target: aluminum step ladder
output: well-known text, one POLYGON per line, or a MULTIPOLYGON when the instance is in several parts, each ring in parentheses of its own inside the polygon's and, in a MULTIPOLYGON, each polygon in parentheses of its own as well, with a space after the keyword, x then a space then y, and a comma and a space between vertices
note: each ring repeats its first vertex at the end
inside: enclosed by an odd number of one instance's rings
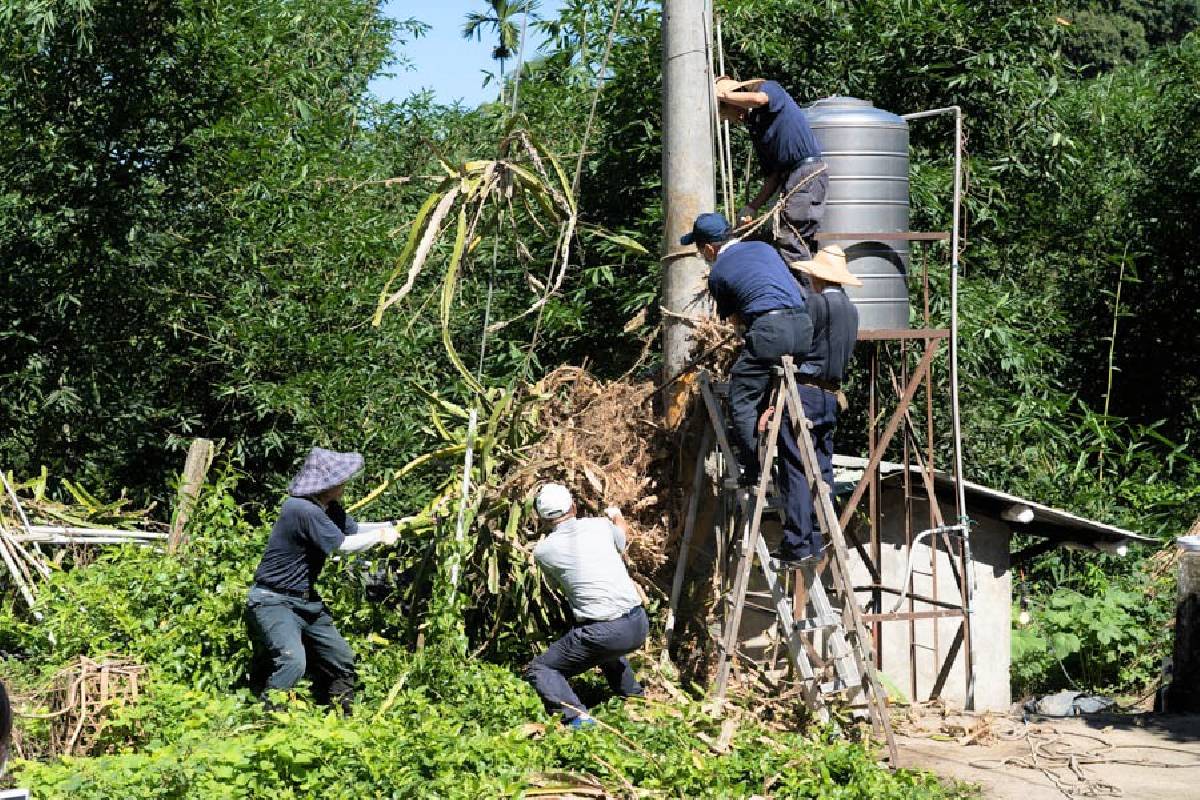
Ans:
POLYGON ((843 533, 832 503, 831 488, 823 481, 810 433, 811 424, 803 413, 792 358, 786 355, 773 374, 769 395, 774 412, 760 441, 761 477, 754 487, 739 487, 737 462, 727 435, 727 415, 721 399, 727 388, 713 383, 706 372, 699 375, 699 388, 708 419, 683 533, 667 625, 670 638, 696 522, 696 505, 706 452, 715 441, 725 468, 719 491, 735 507, 737 524, 732 545, 732 583, 720 599, 722 622, 716 677, 712 694, 718 701, 725 696, 732 668, 739 655, 739 635, 751 573, 756 562, 771 593, 776 624, 797 677, 806 707, 821 722, 830 721, 830 700, 844 697, 855 717, 869 720, 874 736, 888 745, 891 766, 897 766, 897 750, 885 700, 874 665, 873 644, 865 628, 849 576, 849 561, 843 533), (790 419, 792 431, 785 433, 796 437, 806 477, 812 490, 818 525, 829 545, 829 585, 823 580, 820 558, 804 562, 794 572, 807 602, 800 612, 812 614, 798 618, 790 596, 761 531, 764 512, 778 501, 771 477, 778 455, 778 438, 785 415, 790 419), (823 661, 818 654, 822 649, 830 657, 823 661))

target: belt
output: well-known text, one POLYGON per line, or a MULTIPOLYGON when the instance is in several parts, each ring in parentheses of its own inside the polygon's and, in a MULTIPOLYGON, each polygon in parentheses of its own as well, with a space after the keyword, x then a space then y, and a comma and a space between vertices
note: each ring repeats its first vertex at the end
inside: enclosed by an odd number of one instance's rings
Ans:
POLYGON ((632 616, 637 612, 643 610, 643 605, 637 605, 626 612, 615 617, 607 619, 584 619, 576 621, 578 625, 586 625, 601 622, 611 622, 632 616))
POLYGON ((823 161, 823 157, 817 156, 810 156, 802 159, 789 167, 785 172, 791 172, 798 168, 809 164, 818 163, 823 161))
POLYGON ((841 391, 840 382, 824 379, 816 376, 801 374, 797 374, 796 379, 797 383, 817 387, 829 393, 836 394, 841 391))
POLYGON ((774 309, 762 312, 756 312, 743 320, 747 330, 759 319, 763 317, 771 316, 801 311, 805 309, 792 307, 786 308, 774 309))
POLYGON ((311 601, 319 599, 313 590, 304 591, 276 588, 260 583, 256 582, 252 588, 258 588, 278 594, 308 601, 311 601))

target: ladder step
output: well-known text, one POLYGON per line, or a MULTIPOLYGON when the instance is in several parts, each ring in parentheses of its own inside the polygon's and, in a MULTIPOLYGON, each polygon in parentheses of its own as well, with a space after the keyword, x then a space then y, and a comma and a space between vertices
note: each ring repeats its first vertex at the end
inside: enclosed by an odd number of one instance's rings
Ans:
POLYGON ((794 629, 801 631, 811 631, 835 629, 841 627, 841 618, 835 615, 828 615, 799 620, 794 623, 794 629))

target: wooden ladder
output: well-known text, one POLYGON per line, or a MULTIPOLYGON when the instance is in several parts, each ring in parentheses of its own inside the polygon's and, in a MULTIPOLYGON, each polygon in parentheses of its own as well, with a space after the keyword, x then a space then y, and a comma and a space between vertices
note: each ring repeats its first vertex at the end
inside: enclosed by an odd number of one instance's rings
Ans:
MULTIPOLYGON (((723 700, 738 651, 739 633, 751 572, 756 561, 769 588, 776 619, 793 669, 799 677, 805 705, 823 723, 830 719, 828 700, 843 694, 856 718, 869 719, 874 737, 886 743, 893 768, 899 763, 886 702, 874 665, 873 647, 855 597, 843 533, 832 503, 832 490, 823 480, 809 431, 812 425, 803 413, 792 358, 785 355, 782 366, 775 368, 769 393, 774 412, 759 446, 762 468, 758 484, 748 488, 738 486, 738 465, 728 438, 724 408, 718 396, 724 394, 723 387, 713 384, 707 373, 700 373, 699 386, 709 421, 697 467, 697 484, 710 443, 715 441, 725 463, 721 491, 736 504, 738 522, 733 547, 732 586, 721 598, 722 621, 714 697, 723 700), (829 545, 829 587, 822 579, 819 559, 803 562, 796 571, 810 616, 797 619, 790 596, 760 530, 764 511, 775 498, 770 479, 778 454, 778 438, 786 410, 801 455, 804 472, 811 489, 819 527, 829 545), (820 673, 812 666, 818 652, 818 634, 831 656, 820 673)), ((696 521, 695 498, 699 491, 694 491, 685 523, 672 594, 667 633, 671 633, 696 521)))

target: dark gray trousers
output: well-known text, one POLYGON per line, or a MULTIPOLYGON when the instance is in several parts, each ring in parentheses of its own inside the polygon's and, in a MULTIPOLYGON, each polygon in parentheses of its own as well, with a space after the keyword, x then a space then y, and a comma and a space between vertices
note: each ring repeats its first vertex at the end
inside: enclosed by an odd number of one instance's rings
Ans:
POLYGON ((532 660, 524 669, 524 677, 540 696, 548 713, 559 714, 568 722, 587 710, 569 685, 568 679, 595 667, 599 667, 613 692, 621 697, 640 696, 643 692, 626 657, 630 653, 640 648, 648 635, 648 617, 640 606, 629 614, 616 620, 575 625, 567 634, 550 645, 545 652, 532 660))
POLYGON ((306 673, 312 678, 314 694, 319 702, 337 702, 347 709, 352 701, 356 678, 353 653, 348 644, 336 629, 331 616, 321 600, 309 601, 281 594, 256 586, 250 590, 246 612, 247 622, 258 657, 270 662, 270 673, 264 689, 291 689, 306 673))
POLYGON ((773 226, 774 244, 787 264, 800 260, 811 260, 816 249, 815 236, 818 231, 825 212, 825 202, 829 179, 826 171, 789 196, 789 192, 815 172, 825 167, 824 162, 818 161, 801 165, 787 174, 779 190, 787 199, 773 226))
POLYGON ((806 309, 793 309, 782 313, 761 316, 754 320, 746 334, 744 346, 731 368, 729 387, 729 403, 733 429, 733 444, 743 472, 743 483, 757 482, 760 470, 757 452, 757 421, 767 402, 773 367, 779 364, 783 355, 792 354, 799 365, 811 348, 812 324, 806 309))

